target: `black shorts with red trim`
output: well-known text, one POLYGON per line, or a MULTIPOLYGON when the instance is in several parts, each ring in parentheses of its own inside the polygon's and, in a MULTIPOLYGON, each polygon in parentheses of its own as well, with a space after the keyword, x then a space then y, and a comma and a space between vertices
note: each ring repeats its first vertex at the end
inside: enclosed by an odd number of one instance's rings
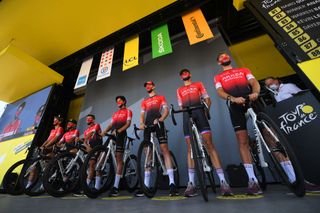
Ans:
MULTIPOLYGON (((192 117, 198 129, 201 134, 210 133, 211 133, 211 129, 207 118, 203 109, 197 109, 192 111, 192 117)), ((183 115, 183 129, 185 138, 189 138, 191 135, 190 131, 189 130, 189 114, 186 112, 184 112, 183 115)))

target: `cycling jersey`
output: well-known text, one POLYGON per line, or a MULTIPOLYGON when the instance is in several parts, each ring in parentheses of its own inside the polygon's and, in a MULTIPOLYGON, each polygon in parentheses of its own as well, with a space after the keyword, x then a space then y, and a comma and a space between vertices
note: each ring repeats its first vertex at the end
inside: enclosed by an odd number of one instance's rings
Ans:
POLYGON ((161 110, 166 107, 167 107, 167 103, 165 98, 164 96, 154 95, 156 96, 149 97, 143 100, 141 106, 141 112, 145 112, 146 113, 146 117, 145 121, 146 125, 152 125, 154 120, 161 117, 161 110))
POLYGON ((93 149, 94 147, 102 144, 102 138, 99 134, 101 133, 101 129, 100 124, 95 124, 91 126, 90 126, 86 129, 84 133, 84 137, 86 137, 89 133, 93 132, 93 134, 91 138, 89 138, 88 142, 93 149))
POLYGON ((75 129, 73 130, 71 130, 65 133, 62 137, 60 141, 61 142, 69 143, 73 143, 76 137, 79 137, 80 133, 79 130, 75 129))
POLYGON ((249 69, 245 68, 234 68, 232 69, 223 71, 223 72, 219 74, 214 77, 214 84, 216 89, 221 88, 227 93, 235 97, 244 97, 250 94, 251 93, 251 89, 248 80, 253 79, 254 77, 251 73, 249 69))
POLYGON ((119 129, 125 125, 127 121, 131 121, 132 117, 132 111, 126 108, 121 108, 123 109, 120 109, 112 115, 112 121, 111 119, 112 129, 119 129))
POLYGON ((51 140, 55 137, 58 137, 58 141, 60 139, 64 132, 63 128, 59 126, 58 128, 55 128, 50 131, 50 134, 47 140, 47 141, 51 140))
POLYGON ((179 88, 178 87, 177 94, 178 102, 179 106, 184 107, 195 106, 199 106, 201 103, 201 99, 204 99, 209 97, 206 90, 201 82, 194 82, 187 86, 183 86, 179 88))

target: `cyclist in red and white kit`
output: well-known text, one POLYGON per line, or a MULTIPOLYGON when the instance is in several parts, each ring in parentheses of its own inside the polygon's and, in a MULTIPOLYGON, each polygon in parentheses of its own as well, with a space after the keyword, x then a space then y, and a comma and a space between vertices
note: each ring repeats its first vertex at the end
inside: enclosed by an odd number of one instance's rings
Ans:
POLYGON ((114 185, 109 194, 109 196, 118 196, 119 194, 119 184, 122 173, 123 165, 123 156, 127 134, 126 130, 130 127, 131 122, 132 118, 132 111, 127 108, 126 105, 126 98, 123 96, 117 96, 115 100, 119 108, 119 110, 115 112, 112 116, 111 122, 107 127, 102 133, 101 135, 103 136, 110 131, 116 136, 116 153, 117 169, 115 177, 114 185))
MULTIPOLYGON (((220 180, 220 187, 221 195, 226 196, 232 195, 232 192, 225 178, 223 169, 222 168, 219 156, 212 142, 212 136, 211 129, 204 111, 203 109, 198 109, 193 111, 192 115, 195 122, 202 136, 203 136, 204 142, 210 156, 212 162, 216 170, 216 172, 220 180)), ((181 109, 186 108, 184 107, 198 106, 205 102, 210 110, 211 102, 206 90, 201 82, 191 82, 191 75, 190 70, 184 69, 180 71, 180 79, 184 81, 184 86, 177 89, 177 93, 178 103, 181 109)), ((188 113, 184 112, 183 115, 183 128, 188 151, 187 155, 188 159, 188 169, 189 179, 188 186, 184 194, 187 197, 191 197, 196 195, 196 189, 194 179, 195 170, 194 169, 194 162, 191 158, 191 152, 190 137, 191 133, 189 131, 189 117, 188 113)))
MULTIPOLYGON (((144 131, 144 141, 150 142, 151 134, 152 132, 156 132, 157 137, 160 145, 160 148, 163 154, 169 178, 169 185, 170 189, 169 196, 174 196, 179 194, 174 181, 174 172, 172 168, 172 165, 170 153, 168 146, 167 133, 165 128, 164 121, 167 117, 169 113, 168 106, 166 100, 164 96, 157 95, 155 91, 155 85, 153 81, 148 81, 143 84, 149 96, 143 100, 141 104, 140 125, 140 129, 144 131), (145 126, 151 126, 156 125, 151 129, 149 128, 145 129, 145 126)), ((145 170, 145 179, 144 177, 145 183, 144 183, 147 187, 149 186, 150 172, 145 170)), ((139 192, 135 195, 139 196, 139 192)))
POLYGON ((252 74, 250 70, 246 68, 233 68, 231 65, 231 59, 229 55, 225 53, 220 53, 217 58, 217 63, 222 66, 223 70, 222 72, 214 77, 214 84, 218 94, 220 97, 231 102, 229 110, 231 119, 236 135, 239 145, 240 154, 246 171, 248 175, 249 179, 247 191, 247 194, 253 195, 262 194, 258 181, 254 173, 252 162, 252 158, 249 149, 249 143, 245 114, 248 109, 244 106, 245 102, 245 97, 248 96, 251 101, 256 101, 260 92, 260 87, 259 83, 252 74))
MULTIPOLYGON (((55 143, 59 141, 63 135, 64 131, 62 127, 61 126, 62 121, 63 123, 63 118, 62 118, 59 116, 55 116, 53 121, 54 129, 53 128, 50 132, 50 134, 47 139, 42 145, 40 148, 41 149, 48 152, 48 156, 52 157, 52 153, 53 147, 55 144, 55 143)), ((30 171, 30 174, 28 178, 28 182, 26 186, 27 189, 31 186, 35 179, 37 174, 36 173, 36 169, 32 169, 34 170, 30 171)))
MULTIPOLYGON (((84 139, 83 144, 86 148, 87 152, 91 151, 94 147, 101 145, 102 145, 101 129, 100 124, 96 123, 95 122, 95 115, 89 113, 86 117, 86 122, 88 126, 88 127, 84 132, 84 139)), ((95 170, 94 172, 95 168, 96 161, 92 158, 89 162, 89 173, 86 181, 88 186, 91 182, 94 176, 95 170)), ((98 190, 101 188, 101 172, 98 171, 95 178, 95 189, 98 190)))
POLYGON ((67 123, 67 132, 65 133, 57 144, 58 146, 62 146, 64 143, 66 147, 66 150, 71 152, 72 153, 76 153, 77 149, 74 147, 76 142, 78 142, 80 133, 78 129, 76 129, 77 123, 77 121, 73 119, 69 119, 67 123))

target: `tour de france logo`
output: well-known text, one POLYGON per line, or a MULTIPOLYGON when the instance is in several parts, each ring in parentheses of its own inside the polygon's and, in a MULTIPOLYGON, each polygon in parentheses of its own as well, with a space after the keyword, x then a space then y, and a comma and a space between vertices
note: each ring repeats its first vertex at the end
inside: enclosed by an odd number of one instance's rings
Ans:
POLYGON ((297 131, 298 129, 303 127, 309 124, 318 118, 318 114, 317 113, 314 109, 314 107, 305 103, 301 103, 303 104, 298 104, 294 109, 285 113, 278 117, 278 118, 280 122, 280 129, 286 133, 288 135, 293 132, 297 131))

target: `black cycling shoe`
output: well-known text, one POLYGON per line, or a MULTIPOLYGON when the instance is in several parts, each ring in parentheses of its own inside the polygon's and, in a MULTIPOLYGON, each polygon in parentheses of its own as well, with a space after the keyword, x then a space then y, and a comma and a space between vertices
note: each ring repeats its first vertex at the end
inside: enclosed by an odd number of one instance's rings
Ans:
POLYGON ((171 183, 173 184, 170 184, 169 188, 170 186, 170 191, 169 196, 178 196, 179 194, 177 187, 176 188, 175 184, 171 183))
POLYGON ((140 188, 135 194, 136 197, 143 197, 144 195, 144 193, 140 188))
POLYGON ((109 197, 114 197, 119 196, 119 189, 115 187, 113 187, 110 192, 109 195, 109 197))

